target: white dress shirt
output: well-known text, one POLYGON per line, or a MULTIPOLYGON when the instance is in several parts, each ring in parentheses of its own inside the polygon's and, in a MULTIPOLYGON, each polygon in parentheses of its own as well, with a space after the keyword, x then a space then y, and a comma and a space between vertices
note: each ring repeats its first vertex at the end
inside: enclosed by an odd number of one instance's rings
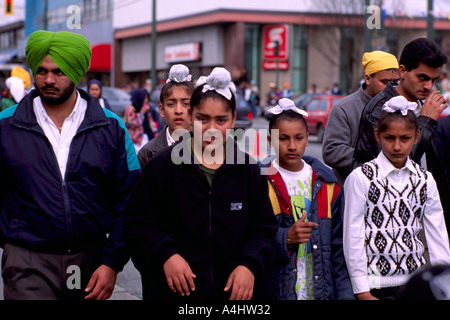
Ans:
POLYGON ((61 132, 49 117, 45 109, 39 96, 33 100, 33 109, 38 123, 43 130, 45 134, 52 146, 58 163, 62 178, 64 180, 71 142, 84 118, 87 107, 87 101, 83 99, 77 91, 77 99, 73 111, 65 120, 61 132))
MULTIPOLYGON (((374 288, 368 276, 368 269, 365 239, 365 224, 366 198, 364 192, 363 182, 365 178, 360 166, 352 172, 348 177, 345 183, 344 188, 345 203, 343 233, 343 246, 345 258, 354 293, 359 293, 369 291, 374 288)), ((442 263, 450 264, 450 253, 448 236, 436 183, 430 172, 427 172, 427 199, 424 205, 423 218, 423 228, 425 232, 425 237, 428 247, 431 264, 442 263)), ((381 151, 375 160, 380 168, 379 178, 386 178, 391 185, 399 187, 405 184, 411 172, 415 172, 414 168, 409 157, 407 160, 404 167, 396 169, 381 151)))
POLYGON ((170 146, 175 143, 175 142, 171 135, 170 136, 169 127, 167 127, 166 130, 166 137, 168 146, 170 146))

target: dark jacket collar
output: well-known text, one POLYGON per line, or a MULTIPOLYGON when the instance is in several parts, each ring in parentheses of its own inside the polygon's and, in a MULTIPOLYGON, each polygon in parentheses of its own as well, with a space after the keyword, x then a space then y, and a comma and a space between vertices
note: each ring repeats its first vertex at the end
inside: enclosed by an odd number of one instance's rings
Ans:
MULTIPOLYGON (((25 96, 18 105, 16 110, 11 119, 11 123, 18 126, 30 129, 40 128, 37 122, 37 119, 33 107, 33 101, 38 95, 37 90, 33 89, 30 93, 25 96)), ((106 116, 98 101, 83 90, 77 88, 78 91, 81 97, 87 101, 87 107, 85 117, 79 129, 87 128, 99 125, 109 124, 109 120, 106 116)))

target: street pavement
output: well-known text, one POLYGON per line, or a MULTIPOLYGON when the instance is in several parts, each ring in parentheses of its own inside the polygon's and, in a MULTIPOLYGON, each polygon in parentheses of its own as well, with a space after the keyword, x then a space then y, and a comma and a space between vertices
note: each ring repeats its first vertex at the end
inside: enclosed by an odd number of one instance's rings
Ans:
MULTIPOLYGON (((142 300, 142 288, 140 275, 130 260, 117 276, 116 286, 110 300, 142 300)), ((310 144, 306 148, 305 154, 310 155, 322 160, 321 149, 321 145, 314 136, 310 136, 309 140, 310 144)), ((251 154, 256 153, 257 149, 255 146, 255 134, 248 136, 248 142, 239 139, 237 142, 241 149, 251 154)), ((265 142, 265 136, 261 136, 268 133, 261 130, 260 133, 260 155, 258 160, 262 159, 264 155, 268 155, 272 152, 265 142)), ((261 117, 253 120, 252 128, 258 133, 258 129, 268 129, 268 121, 261 117)), ((3 282, 1 278, 0 285, 0 299, 3 300, 3 282)), ((0 257, 3 252, 0 248, 0 257)))

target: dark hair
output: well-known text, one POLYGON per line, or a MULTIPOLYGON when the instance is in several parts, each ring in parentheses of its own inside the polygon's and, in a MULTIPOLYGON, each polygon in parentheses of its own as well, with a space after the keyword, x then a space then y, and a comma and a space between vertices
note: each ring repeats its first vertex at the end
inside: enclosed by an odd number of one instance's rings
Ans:
POLYGON ((141 108, 143 107, 144 101, 146 97, 149 98, 149 94, 147 90, 146 89, 138 88, 133 91, 131 98, 132 105, 133 105, 137 112, 140 112, 141 108))
POLYGON ((170 81, 163 86, 161 90, 160 97, 160 103, 163 104, 165 99, 169 97, 171 95, 173 87, 184 87, 188 94, 192 95, 193 92, 195 88, 192 82, 180 82, 170 81))
POLYGON ((387 130, 388 126, 394 121, 400 118, 406 121, 407 125, 412 127, 416 130, 418 130, 418 127, 417 118, 413 111, 409 110, 408 109, 407 115, 403 116, 400 111, 392 112, 382 111, 380 115, 377 128, 379 132, 383 132, 387 130))
POLYGON ((279 114, 275 115, 271 115, 269 118, 269 131, 271 131, 274 126, 279 122, 283 120, 292 121, 301 121, 305 127, 306 128, 306 132, 308 132, 308 127, 306 121, 302 115, 292 110, 286 110, 288 111, 284 111, 279 114))
POLYGON ((417 68, 420 62, 422 62, 431 67, 436 68, 440 67, 448 61, 447 57, 437 44, 433 41, 427 38, 419 38, 410 42, 405 46, 403 50, 399 61, 399 65, 404 65, 407 71, 417 68))
POLYGON ((225 103, 229 110, 231 110, 233 114, 234 113, 236 109, 236 102, 235 95, 233 92, 230 100, 229 100, 214 90, 208 90, 205 92, 202 91, 205 84, 202 85, 196 88, 192 94, 190 102, 191 110, 192 110, 197 106, 201 104, 204 100, 208 98, 219 99, 223 101, 225 103))

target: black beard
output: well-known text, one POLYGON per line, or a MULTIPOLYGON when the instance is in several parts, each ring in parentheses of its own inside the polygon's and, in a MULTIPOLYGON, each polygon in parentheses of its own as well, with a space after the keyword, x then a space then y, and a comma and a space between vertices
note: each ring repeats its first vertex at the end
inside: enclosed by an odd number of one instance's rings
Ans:
MULTIPOLYGON (((41 99, 44 103, 51 105, 59 105, 67 101, 72 94, 75 89, 75 86, 72 82, 63 92, 60 97, 54 96, 44 96, 41 92, 39 88, 37 86, 36 88, 41 99)), ((46 88, 46 86, 45 86, 40 89, 42 89, 46 88)))

